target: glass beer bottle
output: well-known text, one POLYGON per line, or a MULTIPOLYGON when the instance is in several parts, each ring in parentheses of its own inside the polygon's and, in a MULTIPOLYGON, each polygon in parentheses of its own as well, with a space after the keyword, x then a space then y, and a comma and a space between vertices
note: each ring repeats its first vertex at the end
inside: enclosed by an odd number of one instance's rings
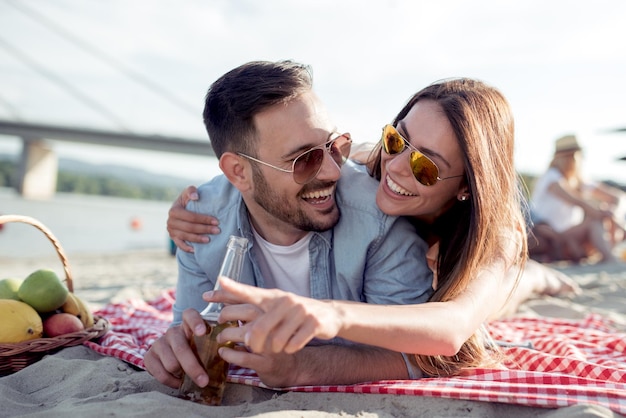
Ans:
MULTIPOLYGON (((209 383, 204 387, 199 387, 190 377, 185 374, 179 390, 179 396, 192 401, 208 405, 220 405, 223 396, 229 365, 218 355, 218 348, 225 346, 233 348, 234 344, 230 342, 219 344, 216 340, 218 334, 227 327, 237 326, 236 322, 218 324, 217 320, 223 307, 223 303, 211 303, 200 313, 204 320, 207 330, 206 334, 202 336, 193 335, 190 340, 190 345, 209 377, 209 383)), ((224 257, 214 290, 219 289, 219 277, 226 277, 239 281, 248 241, 245 237, 230 236, 225 257, 224 257)))

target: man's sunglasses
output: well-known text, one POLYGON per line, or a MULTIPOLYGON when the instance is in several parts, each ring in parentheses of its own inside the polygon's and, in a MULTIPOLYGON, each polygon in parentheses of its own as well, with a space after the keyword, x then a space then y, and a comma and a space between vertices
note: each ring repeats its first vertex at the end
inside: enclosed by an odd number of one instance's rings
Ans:
POLYGON ((398 132, 394 126, 389 124, 384 127, 381 141, 384 151, 389 155, 394 155, 402 153, 408 147, 412 150, 409 156, 410 165, 414 176, 418 182, 426 186, 431 186, 442 180, 464 176, 464 174, 442 178, 439 177, 439 170, 436 164, 429 158, 412 145, 398 132))
POLYGON ((293 161, 291 170, 281 168, 247 155, 242 153, 237 154, 248 159, 286 173, 292 173, 295 182, 302 185, 311 182, 317 175, 322 167, 325 151, 329 154, 337 165, 341 167, 350 154, 351 144, 351 138, 349 133, 339 134, 331 134, 332 139, 320 145, 310 149, 297 156, 293 161))

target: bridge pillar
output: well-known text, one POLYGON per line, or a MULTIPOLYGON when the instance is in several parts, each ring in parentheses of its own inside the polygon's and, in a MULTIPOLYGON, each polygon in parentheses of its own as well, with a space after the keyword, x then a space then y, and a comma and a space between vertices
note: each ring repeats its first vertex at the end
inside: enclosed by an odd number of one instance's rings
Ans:
POLYGON ((53 197, 56 191, 58 164, 58 160, 51 147, 44 141, 40 139, 28 138, 23 138, 23 147, 18 175, 18 183, 17 187, 18 191, 23 197, 33 199, 47 199, 53 197))

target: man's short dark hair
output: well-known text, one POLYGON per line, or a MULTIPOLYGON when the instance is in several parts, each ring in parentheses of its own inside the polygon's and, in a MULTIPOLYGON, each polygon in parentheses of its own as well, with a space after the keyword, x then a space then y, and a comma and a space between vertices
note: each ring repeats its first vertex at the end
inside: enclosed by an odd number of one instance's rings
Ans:
POLYGON ((312 88, 312 72, 309 66, 287 60, 277 62, 255 61, 244 64, 228 72, 213 83, 207 92, 203 114, 204 123, 214 151, 218 158, 226 151, 256 154, 256 146, 254 139, 256 131, 252 118, 258 113, 276 104, 289 102, 312 88))

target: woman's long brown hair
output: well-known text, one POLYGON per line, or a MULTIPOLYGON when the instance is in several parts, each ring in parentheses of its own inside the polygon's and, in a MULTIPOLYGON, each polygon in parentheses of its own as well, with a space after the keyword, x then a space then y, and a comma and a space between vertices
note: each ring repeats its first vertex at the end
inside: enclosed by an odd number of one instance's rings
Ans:
MULTIPOLYGON (((457 202, 432 225, 417 225, 418 233, 434 234, 439 240, 440 245, 437 263, 438 286, 430 301, 449 301, 462 293, 476 274, 496 262, 504 262, 508 266, 519 265, 521 275, 521 267, 526 260, 527 248, 522 205, 523 194, 514 165, 514 122, 509 103, 498 90, 477 80, 462 78, 440 81, 427 87, 414 95, 395 118, 394 126, 405 117, 414 105, 421 100, 431 100, 437 102, 451 124, 463 154, 466 171, 466 180, 470 195, 469 202, 457 202), (519 253, 511 255, 507 241, 513 236, 520 236, 519 253)), ((458 374, 465 368, 495 365, 499 359, 487 333, 481 328, 469 338, 455 356, 439 356, 415 355, 416 364, 428 375, 438 376, 458 374)), ((380 144, 373 153, 369 165, 370 173, 380 180, 381 174, 380 144)))

